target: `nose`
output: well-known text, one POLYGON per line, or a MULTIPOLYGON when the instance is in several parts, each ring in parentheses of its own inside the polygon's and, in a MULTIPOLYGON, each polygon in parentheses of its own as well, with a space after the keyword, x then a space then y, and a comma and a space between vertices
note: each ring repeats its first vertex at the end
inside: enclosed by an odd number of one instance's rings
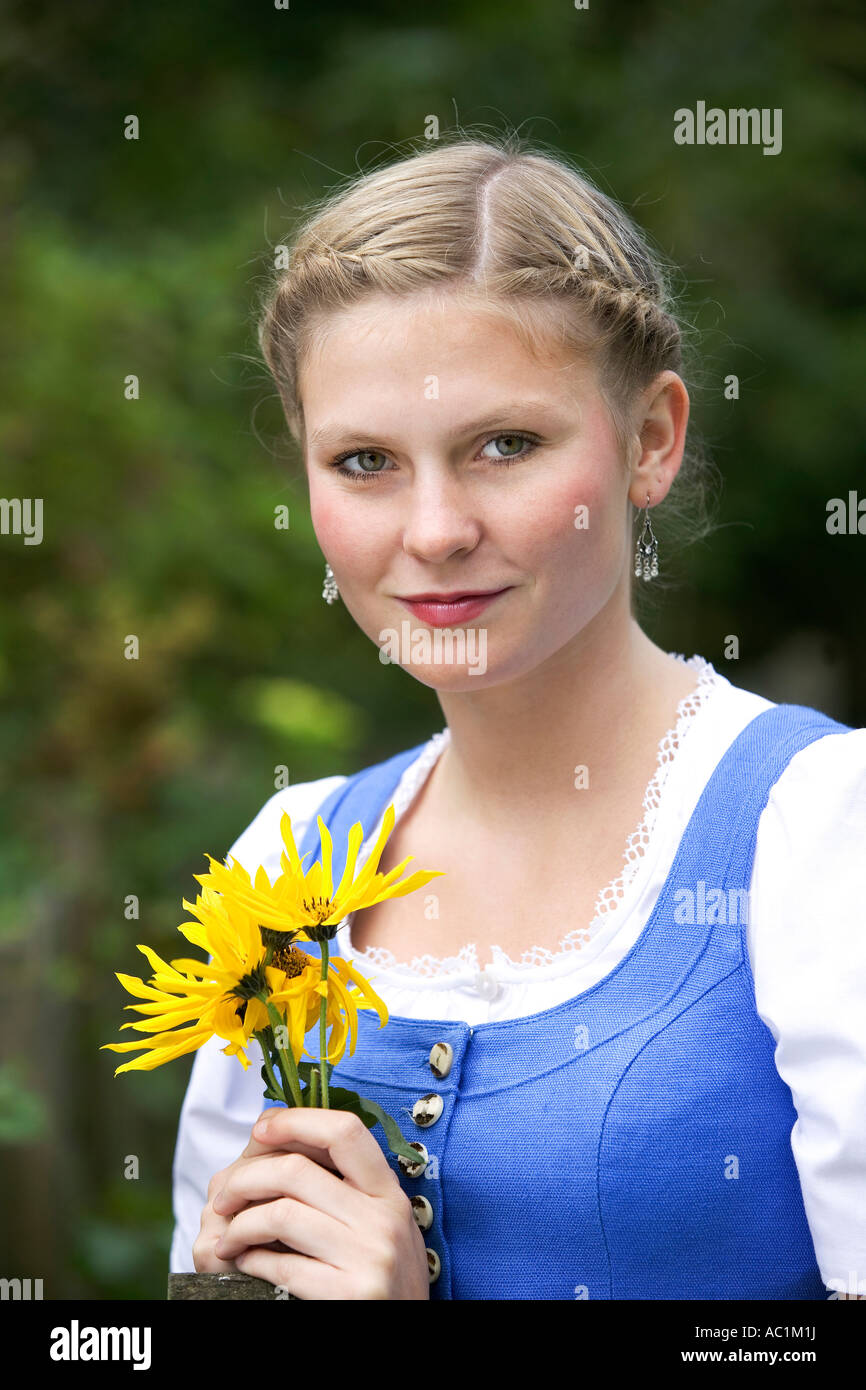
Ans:
POLYGON ((439 563, 457 551, 473 549, 478 542, 481 528, 470 490, 444 468, 439 469, 419 467, 407 492, 406 512, 403 525, 403 549, 407 554, 432 563, 439 563))

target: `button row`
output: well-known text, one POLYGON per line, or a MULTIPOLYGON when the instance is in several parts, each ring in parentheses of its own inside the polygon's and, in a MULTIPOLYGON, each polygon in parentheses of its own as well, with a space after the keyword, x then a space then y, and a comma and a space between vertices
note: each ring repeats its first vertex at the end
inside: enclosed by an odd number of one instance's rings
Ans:
MULTIPOLYGON (((413 1217, 421 1230, 426 1231, 431 1228, 434 1214, 432 1206, 428 1199, 422 1195, 418 1194, 410 1198, 413 1217)), ((410 1142, 409 1147, 416 1150, 420 1156, 418 1162, 411 1163, 400 1155, 397 1156, 398 1164, 406 1175, 413 1178, 420 1177, 425 1170, 429 1157, 426 1147, 421 1142, 410 1142)), ((428 1265, 429 1283, 434 1283, 439 1278, 441 1271, 440 1257, 434 1249, 425 1246, 428 1265)))
MULTIPOLYGON (((420 1127, 429 1127, 436 1123, 443 1113, 444 1103, 442 1096, 436 1093, 427 1093, 414 1103, 412 1113, 413 1121, 420 1127)), ((436 1042, 429 1052, 429 1066, 438 1080, 448 1076, 453 1064, 453 1049, 449 1043, 436 1042)), ((432 1226, 434 1215, 432 1205, 424 1195, 416 1194, 411 1199, 412 1216, 421 1231, 428 1231, 432 1226)), ((407 1177, 418 1178, 425 1172, 429 1158, 428 1150, 421 1142, 411 1142, 408 1146, 419 1153, 419 1161, 412 1163, 398 1155, 398 1164, 407 1177)), ((425 1246, 428 1265, 429 1283, 435 1283, 441 1275, 441 1261, 437 1251, 425 1246)))

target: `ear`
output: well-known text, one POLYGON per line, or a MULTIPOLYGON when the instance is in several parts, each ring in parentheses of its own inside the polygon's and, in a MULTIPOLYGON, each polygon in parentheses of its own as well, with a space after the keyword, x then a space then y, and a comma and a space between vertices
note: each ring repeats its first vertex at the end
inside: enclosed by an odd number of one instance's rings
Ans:
POLYGON ((647 495, 651 500, 651 505, 657 505, 667 494, 682 463, 690 408, 689 396, 684 383, 677 373, 668 370, 658 375, 641 396, 636 413, 636 432, 638 441, 631 467, 630 499, 637 508, 647 506, 647 495))

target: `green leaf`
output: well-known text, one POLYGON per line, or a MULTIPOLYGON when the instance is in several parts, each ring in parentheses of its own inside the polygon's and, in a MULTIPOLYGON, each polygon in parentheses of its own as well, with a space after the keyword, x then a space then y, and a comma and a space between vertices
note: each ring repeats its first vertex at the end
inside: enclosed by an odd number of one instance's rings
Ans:
POLYGON ((260 1074, 264 1086, 263 1099, 270 1099, 285 1103, 285 1099, 281 1091, 277 1094, 273 1089, 266 1068, 263 1063, 260 1074))
POLYGON ((363 1118, 370 1128, 377 1122, 381 1123, 385 1132, 389 1147, 394 1154, 403 1157, 413 1163, 420 1162, 420 1156, 417 1151, 410 1148, 395 1120, 376 1103, 358 1096, 363 1118))
MULTIPOLYGON (((379 1123, 383 1126, 390 1151, 412 1163, 419 1163, 421 1155, 409 1146, 395 1120, 376 1103, 363 1098, 356 1092, 340 1087, 329 1087, 329 1109, 348 1111, 357 1115, 369 1130, 379 1123)), ((308 1079, 316 1063, 299 1064, 299 1073, 308 1079)), ((303 1105, 319 1104, 321 1100, 311 1102, 308 1098, 310 1094, 310 1086, 302 1088, 302 1101, 303 1105)))
POLYGON ((369 1130, 379 1123, 383 1126, 390 1151, 414 1164, 421 1160, 417 1150, 410 1148, 395 1120, 377 1104, 361 1097, 355 1092, 342 1088, 329 1088, 330 1108, 351 1111, 359 1116, 369 1130))
POLYGON ((345 1110, 357 1114, 369 1129, 375 1126, 376 1119, 364 1114, 358 1094, 345 1088, 334 1087, 329 1089, 329 1108, 337 1110, 345 1110))
POLYGON ((300 1062, 296 1065, 300 1079, 309 1085, 313 1068, 321 1072, 326 1069, 329 1081, 335 1065, 330 1063, 308 1062, 300 1062))

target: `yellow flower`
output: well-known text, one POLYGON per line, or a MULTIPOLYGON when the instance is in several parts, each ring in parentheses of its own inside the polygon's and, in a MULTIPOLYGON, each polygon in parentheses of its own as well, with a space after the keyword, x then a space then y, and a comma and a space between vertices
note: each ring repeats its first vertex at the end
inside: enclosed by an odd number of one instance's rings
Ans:
POLYGON ((327 979, 321 979, 321 961, 294 947, 275 951, 274 958, 285 969, 284 982, 274 987, 271 1000, 286 1017, 290 1051, 297 1062, 304 1052, 318 1062, 319 1053, 312 1054, 304 1045, 305 1036, 319 1022, 322 997, 326 998, 326 1027, 331 1029, 326 1060, 335 1065, 343 1056, 348 1040, 350 1056, 354 1053, 357 1037, 357 1008, 368 1008, 376 1010, 383 1028, 388 1021, 387 1008, 366 979, 348 962, 339 957, 330 957, 327 979))
POLYGON ((138 978, 118 973, 117 978, 131 994, 147 1003, 125 1006, 149 1017, 149 1021, 130 1022, 120 1026, 156 1036, 107 1045, 103 1048, 120 1052, 145 1049, 143 1055, 117 1068, 115 1074, 133 1069, 148 1070, 195 1050, 215 1034, 229 1041, 223 1053, 237 1056, 246 1070, 250 1063, 244 1050, 254 1032, 269 1026, 267 1008, 253 996, 260 991, 282 987, 286 976, 282 970, 263 969, 265 953, 257 923, 243 908, 205 887, 194 906, 185 900, 183 905, 198 918, 198 923, 184 923, 177 929, 190 941, 213 956, 210 962, 179 958, 168 964, 146 945, 137 946, 156 971, 148 985, 138 978))
POLYGON ((346 866, 335 893, 331 867, 334 849, 326 823, 317 815, 322 851, 321 860, 305 870, 294 843, 291 820, 285 812, 278 824, 286 850, 281 856, 282 873, 271 883, 263 869, 257 870, 254 885, 242 864, 222 865, 210 856, 210 873, 195 875, 200 884, 210 885, 252 914, 263 931, 263 941, 282 945, 281 934, 290 931, 306 941, 330 941, 345 916, 389 898, 400 898, 438 877, 442 869, 420 870, 397 883, 412 855, 408 855, 388 875, 376 872, 395 819, 394 806, 388 806, 378 838, 362 870, 353 882, 354 866, 365 835, 359 820, 350 830, 346 866))
POLYGON ((299 939, 319 942, 333 938, 341 921, 352 912, 416 890, 444 871, 416 871, 403 881, 397 881, 413 856, 409 856, 385 876, 376 870, 395 821, 394 806, 388 806, 379 837, 357 879, 353 879, 357 857, 364 838, 360 821, 353 826, 349 835, 346 865, 339 885, 334 892, 332 873, 332 839, 320 815, 317 819, 322 848, 322 858, 305 871, 297 851, 288 814, 282 815, 280 827, 286 851, 281 856, 282 874, 271 884, 263 867, 258 868, 254 884, 241 864, 223 865, 210 858, 211 872, 197 877, 199 882, 218 890, 248 911, 261 926, 266 944, 284 944, 280 934, 287 932, 300 933, 299 939))
POLYGON ((114 1071, 148 1070, 197 1049, 215 1035, 227 1040, 224 1054, 237 1056, 246 1070, 251 1065, 245 1050, 254 1034, 270 1028, 272 1023, 263 994, 286 1022, 289 1049, 297 1064, 305 1050, 304 1037, 321 1018, 322 999, 326 1000, 325 1021, 331 1031, 326 1060, 333 1064, 342 1058, 347 1044, 352 1055, 357 1041, 357 1008, 375 1009, 383 1026, 389 1021, 385 1004, 349 962, 337 957, 328 960, 325 979, 321 976, 322 963, 293 946, 294 939, 325 942, 333 938, 341 921, 352 912, 421 887, 442 871, 419 871, 398 882, 412 855, 385 876, 376 870, 395 818, 393 805, 387 809, 376 845, 357 879, 352 879, 364 834, 360 822, 350 830, 345 871, 335 893, 332 878, 332 841, 325 823, 318 817, 323 859, 305 872, 296 848, 288 814, 281 816, 281 832, 286 851, 281 856, 282 873, 272 886, 263 867, 257 870, 254 883, 239 862, 220 864, 209 856, 211 872, 195 876, 203 887, 195 905, 183 903, 199 922, 182 924, 177 930, 212 957, 208 963, 182 957, 167 964, 150 947, 139 945, 155 972, 150 982, 118 973, 117 978, 132 995, 147 1002, 125 1006, 149 1017, 121 1025, 153 1036, 103 1047, 120 1052, 137 1050, 144 1053, 114 1071))

